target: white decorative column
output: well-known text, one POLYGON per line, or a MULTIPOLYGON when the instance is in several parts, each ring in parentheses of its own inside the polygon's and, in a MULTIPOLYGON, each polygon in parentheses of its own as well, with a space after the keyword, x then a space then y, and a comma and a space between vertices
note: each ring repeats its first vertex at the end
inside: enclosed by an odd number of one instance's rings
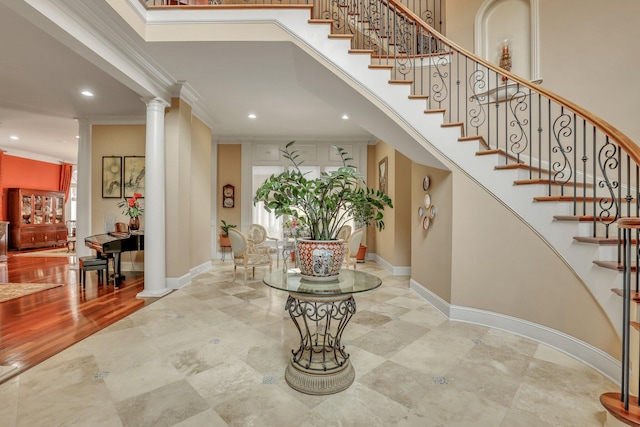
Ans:
POLYGON ((144 232, 145 236, 144 249, 144 290, 137 295, 137 297, 160 297, 171 292, 166 283, 165 221, 165 108, 170 105, 158 98, 144 99, 147 105, 146 126, 145 169, 145 222, 144 232))
POLYGON ((92 254, 92 250, 84 245, 84 238, 91 235, 91 171, 92 167, 91 156, 91 125, 88 119, 78 118, 78 133, 79 137, 78 144, 77 177, 77 195, 76 216, 77 220, 76 229, 76 260, 82 256, 88 256, 92 254))

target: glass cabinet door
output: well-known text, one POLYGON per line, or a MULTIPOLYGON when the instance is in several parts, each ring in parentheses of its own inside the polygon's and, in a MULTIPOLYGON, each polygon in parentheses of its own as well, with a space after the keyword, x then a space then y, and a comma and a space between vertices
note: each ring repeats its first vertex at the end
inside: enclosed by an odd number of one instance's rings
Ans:
POLYGON ((34 196, 34 208, 33 206, 34 214, 34 224, 42 224, 43 222, 43 197, 38 195, 34 196))
POLYGON ((23 195, 21 201, 21 224, 31 224, 32 222, 31 216, 32 212, 32 204, 31 195, 27 196, 23 195))
POLYGON ((62 197, 55 197, 55 213, 54 222, 57 224, 63 223, 64 198, 62 197))
POLYGON ((44 223, 47 224, 52 224, 53 222, 53 214, 54 216, 53 207, 53 197, 49 196, 45 196, 44 199, 43 215, 44 223))

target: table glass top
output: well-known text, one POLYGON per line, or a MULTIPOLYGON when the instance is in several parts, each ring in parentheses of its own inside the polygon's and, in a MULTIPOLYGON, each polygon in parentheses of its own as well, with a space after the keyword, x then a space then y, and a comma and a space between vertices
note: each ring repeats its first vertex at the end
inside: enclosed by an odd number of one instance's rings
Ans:
POLYGON ((298 270, 292 270, 286 271, 280 270, 265 274, 263 282, 270 287, 284 291, 305 294, 328 295, 337 295, 357 293, 372 290, 380 286, 382 282, 380 278, 371 274, 364 272, 342 269, 338 277, 335 281, 312 281, 302 278, 298 270))

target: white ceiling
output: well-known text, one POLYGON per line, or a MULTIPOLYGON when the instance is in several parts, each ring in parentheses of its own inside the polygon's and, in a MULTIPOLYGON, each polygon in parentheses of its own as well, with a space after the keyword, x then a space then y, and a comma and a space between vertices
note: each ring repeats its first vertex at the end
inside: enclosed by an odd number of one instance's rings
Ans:
MULTIPOLYGON (((138 47, 149 61, 169 75, 173 82, 185 81, 198 99, 198 109, 211 126, 215 137, 253 139, 279 139, 315 138, 370 139, 372 135, 350 120, 344 120, 340 117, 364 101, 353 92, 351 102, 344 102, 344 91, 354 92, 291 43, 278 42, 219 42, 145 43, 138 39, 138 47), (335 79, 335 86, 341 93, 341 103, 333 102, 330 94, 317 95, 305 88, 316 78, 320 80, 335 79), (258 118, 252 121, 247 118, 248 113, 256 113, 258 118)), ((0 0, 0 110, 0 147, 10 154, 26 153, 31 157, 43 156, 63 161, 76 162, 78 125, 74 118, 85 117, 94 122, 115 122, 124 117, 144 118, 145 108, 141 96, 98 67, 33 24, 41 17, 27 19, 6 5, 13 0, 0 0), (84 98, 79 92, 86 87, 95 93, 94 98, 84 98), (20 136, 18 141, 9 140, 10 135, 20 136)), ((136 37, 131 31, 130 38, 135 41, 136 37)))

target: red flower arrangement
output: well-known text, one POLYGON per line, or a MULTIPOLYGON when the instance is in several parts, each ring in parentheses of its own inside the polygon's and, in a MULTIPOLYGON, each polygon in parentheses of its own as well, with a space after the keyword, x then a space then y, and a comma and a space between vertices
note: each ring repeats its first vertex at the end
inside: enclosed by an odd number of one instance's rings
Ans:
POLYGON ((118 203, 118 207, 123 208, 123 214, 128 216, 131 218, 136 218, 142 214, 144 210, 139 204, 138 199, 143 197, 140 193, 134 193, 133 196, 118 203))

